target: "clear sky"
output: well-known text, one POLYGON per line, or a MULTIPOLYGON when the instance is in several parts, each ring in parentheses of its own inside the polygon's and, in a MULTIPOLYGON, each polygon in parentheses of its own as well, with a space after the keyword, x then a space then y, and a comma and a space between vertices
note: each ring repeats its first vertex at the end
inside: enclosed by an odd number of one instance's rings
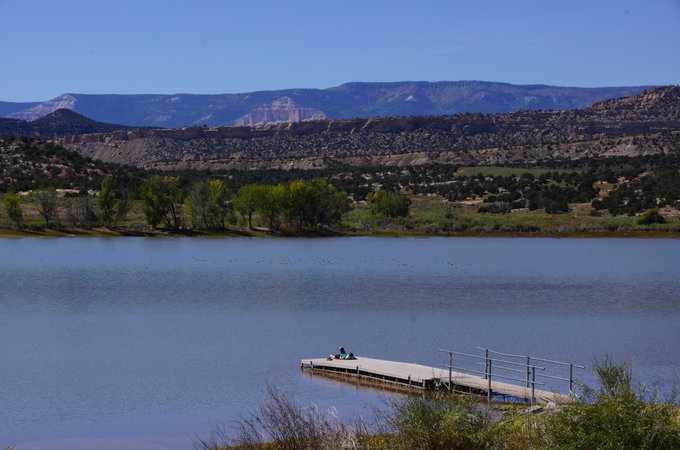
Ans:
POLYGON ((473 80, 583 87, 680 84, 680 0, 417 0, 346 0, 342 1, 250 0, 0 0, 0 101, 44 101, 65 93, 123 94, 128 93, 234 93, 291 88, 326 88, 353 81, 410 81, 473 80))

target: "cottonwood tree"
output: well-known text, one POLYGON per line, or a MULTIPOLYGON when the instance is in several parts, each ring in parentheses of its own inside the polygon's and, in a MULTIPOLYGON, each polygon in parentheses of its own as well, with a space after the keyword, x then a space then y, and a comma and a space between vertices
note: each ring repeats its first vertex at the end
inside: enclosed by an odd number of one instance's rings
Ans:
POLYGON ((177 230, 181 228, 181 217, 180 212, 184 198, 183 192, 181 188, 179 177, 167 176, 153 175, 142 183, 140 191, 140 196, 143 201, 143 209, 148 223, 155 229, 163 221, 167 227, 177 230))
POLYGON ((208 192, 208 184, 204 181, 198 181, 191 185, 187 193, 186 203, 187 209, 187 219, 192 229, 195 229, 207 227, 208 218, 207 217, 207 209, 209 193, 208 192))
POLYGON ((247 184, 238 189, 235 201, 234 202, 234 208, 240 213, 242 217, 247 218, 249 228, 253 230, 253 216, 257 209, 260 196, 263 189, 262 185, 252 184, 247 184))
POLYGON ((208 193, 207 216, 207 227, 213 229, 225 229, 227 220, 231 209, 232 191, 226 187, 221 180, 212 180, 207 183, 208 193))
POLYGON ((188 217, 193 228, 225 229, 227 220, 231 207, 231 201, 232 193, 224 184, 221 180, 212 180, 208 181, 200 181, 193 184, 189 190, 187 197, 188 217))
POLYGON ((106 177, 102 180, 100 192, 98 198, 98 205, 100 210, 100 214, 102 222, 105 227, 110 228, 113 222, 115 216, 116 198, 116 194, 114 190, 114 179, 111 177, 106 177))
POLYGON ((287 199, 287 214, 290 224, 298 229, 307 228, 315 229, 324 226, 330 225, 338 221, 349 209, 349 201, 346 192, 338 192, 332 184, 320 179, 305 181, 297 181, 289 183, 286 187, 288 192, 287 199))
POLYGON ((277 185, 261 185, 256 191, 256 209, 259 215, 266 219, 270 230, 279 230, 281 223, 281 213, 286 209, 287 195, 287 191, 284 185, 281 184, 277 185))
POLYGON ((23 229, 23 214, 20 202, 20 198, 18 194, 10 191, 4 197, 4 205, 5 211, 8 217, 15 227, 19 229, 23 229))

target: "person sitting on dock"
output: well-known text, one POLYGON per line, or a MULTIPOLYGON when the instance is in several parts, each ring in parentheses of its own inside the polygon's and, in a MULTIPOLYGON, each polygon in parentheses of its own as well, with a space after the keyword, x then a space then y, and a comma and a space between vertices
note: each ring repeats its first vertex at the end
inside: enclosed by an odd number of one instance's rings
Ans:
POLYGON ((348 353, 345 351, 344 347, 340 347, 339 352, 339 353, 334 355, 330 355, 327 360, 338 359, 345 359, 352 360, 356 359, 352 352, 348 353))

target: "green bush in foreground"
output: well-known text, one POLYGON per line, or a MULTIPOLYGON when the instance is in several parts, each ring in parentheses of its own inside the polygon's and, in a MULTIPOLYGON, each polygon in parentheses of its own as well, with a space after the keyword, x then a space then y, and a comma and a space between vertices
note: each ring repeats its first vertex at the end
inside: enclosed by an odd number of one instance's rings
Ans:
POLYGON ((448 449, 452 450, 461 449, 476 449, 497 448, 494 441, 496 437, 492 431, 493 420, 487 409, 480 406, 469 398, 443 393, 435 393, 430 395, 408 397, 391 403, 392 415, 387 420, 393 429, 387 448, 404 449, 448 449))
POLYGON ((595 369, 601 384, 598 390, 586 389, 586 401, 562 405, 555 414, 548 418, 545 425, 545 438, 548 448, 563 449, 680 449, 680 419, 677 401, 674 397, 661 402, 657 393, 648 393, 643 385, 636 389, 632 386, 632 370, 629 362, 619 365, 614 365, 608 357, 600 363, 596 363, 595 369))

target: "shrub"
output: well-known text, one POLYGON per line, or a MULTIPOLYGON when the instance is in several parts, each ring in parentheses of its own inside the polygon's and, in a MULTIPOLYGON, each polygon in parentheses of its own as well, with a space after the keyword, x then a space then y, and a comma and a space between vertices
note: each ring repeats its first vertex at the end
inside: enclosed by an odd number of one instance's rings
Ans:
POLYGON ((378 191, 368 195, 367 199, 371 213, 375 215, 387 217, 407 217, 409 214, 409 208, 411 204, 411 200, 407 197, 398 193, 390 191, 378 191))
POLYGON ((636 222, 640 225, 662 224, 666 222, 665 218, 660 214, 658 210, 654 209, 649 209, 642 213, 638 218, 636 222))
POLYGON ((474 402, 470 398, 448 393, 439 392, 420 396, 409 397, 391 403, 391 416, 386 420, 393 430, 389 448, 404 449, 464 449, 495 448, 494 443, 496 437, 493 432, 493 420, 487 409, 474 402))
POLYGON ((662 403, 656 394, 649 394, 643 386, 636 390, 632 386, 632 370, 629 362, 619 365, 614 365, 607 356, 601 363, 596 362, 595 369, 601 384, 599 390, 585 389, 585 401, 562 405, 558 412, 546 421, 545 437, 548 448, 571 449, 591 449, 600 448, 623 449, 680 449, 680 427, 678 423, 678 406, 673 398, 662 403))

